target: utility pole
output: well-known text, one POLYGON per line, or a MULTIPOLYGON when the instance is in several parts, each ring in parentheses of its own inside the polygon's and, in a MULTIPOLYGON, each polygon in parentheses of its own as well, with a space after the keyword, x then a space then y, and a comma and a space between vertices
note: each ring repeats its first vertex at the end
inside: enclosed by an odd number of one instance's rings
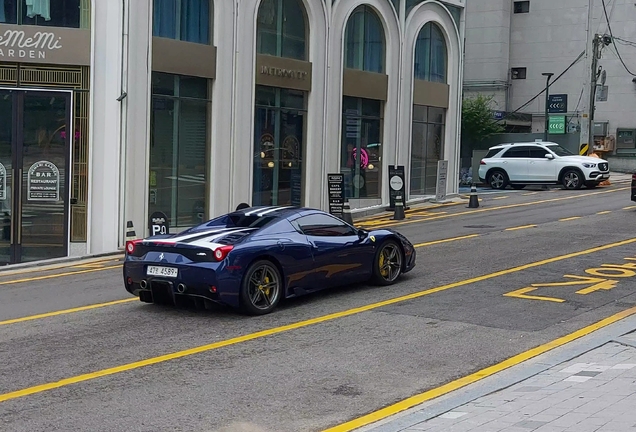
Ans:
POLYGON ((593 132, 594 126, 595 101, 598 75, 598 61, 600 54, 599 49, 602 38, 599 34, 595 34, 592 43, 591 76, 590 89, 589 112, 588 137, 588 147, 584 154, 586 155, 593 149, 594 141, 594 136, 593 132))
POLYGON ((543 76, 547 77, 546 81, 545 98, 545 119, 544 138, 545 143, 548 141, 549 125, 549 86, 551 77, 555 74, 551 73, 542 73, 543 76))

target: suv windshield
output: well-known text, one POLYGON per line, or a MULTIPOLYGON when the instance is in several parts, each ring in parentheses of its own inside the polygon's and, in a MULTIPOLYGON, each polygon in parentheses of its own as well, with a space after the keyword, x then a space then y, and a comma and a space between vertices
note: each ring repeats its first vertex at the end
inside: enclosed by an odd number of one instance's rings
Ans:
POLYGON ((567 156, 574 155, 573 153, 559 145, 547 145, 546 147, 556 154, 558 156, 567 156))

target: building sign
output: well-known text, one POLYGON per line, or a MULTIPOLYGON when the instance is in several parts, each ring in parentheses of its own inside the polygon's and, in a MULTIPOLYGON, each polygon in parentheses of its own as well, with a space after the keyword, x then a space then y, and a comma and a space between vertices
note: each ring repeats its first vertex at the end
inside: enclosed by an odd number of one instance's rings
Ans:
POLYGON ((340 173, 335 174, 328 174, 328 183, 329 205, 329 213, 342 219, 344 216, 344 203, 345 199, 344 194, 344 175, 340 173))
POLYGON ((566 113, 568 106, 568 94, 553 94, 548 96, 548 113, 566 113))
POLYGON ((300 70, 293 70, 281 68, 274 67, 270 67, 263 65, 260 69, 260 73, 266 75, 271 75, 279 77, 295 79, 304 80, 308 78, 308 73, 304 71, 300 70))
POLYGON ((404 206, 406 201, 405 190, 405 170, 404 166, 389 166, 389 180, 390 192, 389 196, 390 200, 389 209, 392 210, 395 208, 396 197, 401 197, 401 200, 404 206))
POLYGON ((4 165, 0 163, 0 200, 6 200, 6 169, 4 165))
POLYGON ((32 63, 65 64, 76 65, 90 65, 90 30, 86 29, 58 28, 50 28, 46 27, 9 25, 1 24, 0 29, 0 61, 6 61, 32 63))
POLYGON ((55 164, 49 161, 40 161, 35 163, 29 168, 27 178, 27 199, 30 201, 59 201, 60 197, 59 190, 60 184, 59 171, 55 164))
POLYGON ((436 195, 436 201, 442 201, 446 199, 447 183, 448 160, 439 160, 438 163, 437 172, 436 195))
POLYGON ((556 115, 554 116, 550 116, 549 119, 548 129, 550 134, 565 134, 566 132, 565 128, 566 124, 566 116, 560 115, 556 115))
POLYGON ((261 54, 257 54, 256 59, 256 84, 282 88, 286 88, 304 91, 310 91, 312 78, 312 63, 299 60, 261 54))

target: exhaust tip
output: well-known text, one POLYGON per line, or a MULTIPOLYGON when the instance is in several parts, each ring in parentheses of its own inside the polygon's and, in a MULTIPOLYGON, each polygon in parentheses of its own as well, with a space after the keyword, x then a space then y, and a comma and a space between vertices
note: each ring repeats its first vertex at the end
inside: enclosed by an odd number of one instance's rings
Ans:
POLYGON ((145 280, 141 280, 140 282, 140 286, 142 289, 146 289, 147 287, 147 281, 145 280))
POLYGON ((184 293, 186 289, 186 285, 182 283, 178 285, 177 290, 180 293, 184 293))

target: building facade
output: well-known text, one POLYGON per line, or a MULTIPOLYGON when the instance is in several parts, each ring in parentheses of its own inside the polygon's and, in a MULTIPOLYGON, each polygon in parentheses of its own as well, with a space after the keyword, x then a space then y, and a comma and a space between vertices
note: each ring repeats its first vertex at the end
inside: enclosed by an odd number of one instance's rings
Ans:
POLYGON ((543 73, 552 73, 549 94, 567 95, 567 106, 563 112, 553 114, 565 117, 565 127, 558 132, 580 134, 580 144, 592 143, 588 150, 606 150, 603 155, 624 156, 636 154, 636 126, 632 113, 636 107, 636 85, 633 79, 636 72, 636 29, 632 23, 636 8, 635 3, 606 0, 570 0, 557 2, 549 0, 481 0, 467 4, 465 66, 463 87, 466 98, 478 93, 493 96, 493 108, 501 117, 508 116, 504 122, 510 132, 543 133, 545 128, 545 94, 538 95, 546 88, 547 78, 543 73), (594 96, 593 140, 589 139, 590 92, 592 88, 592 41, 595 34, 615 37, 612 42, 599 44, 598 69, 599 74, 594 96), (521 115, 507 115, 514 112, 521 115))
MULTIPOLYGON (((389 203, 388 167, 404 165, 408 200, 422 199, 435 194, 437 160, 449 160, 448 178, 458 177, 463 37, 463 1, 371 0, 75 0, 35 2, 4 0, 4 15, 0 14, 0 81, 1 137, 0 199, 4 198, 4 263, 111 252, 123 247, 127 223, 132 222, 138 235, 148 236, 149 216, 156 211, 166 213, 171 232, 178 231, 236 207, 241 201, 256 205, 303 205, 327 209, 327 173, 344 173, 346 196, 354 209, 385 206, 389 203)), ((457 193, 455 182, 448 182, 446 194, 457 193)))

